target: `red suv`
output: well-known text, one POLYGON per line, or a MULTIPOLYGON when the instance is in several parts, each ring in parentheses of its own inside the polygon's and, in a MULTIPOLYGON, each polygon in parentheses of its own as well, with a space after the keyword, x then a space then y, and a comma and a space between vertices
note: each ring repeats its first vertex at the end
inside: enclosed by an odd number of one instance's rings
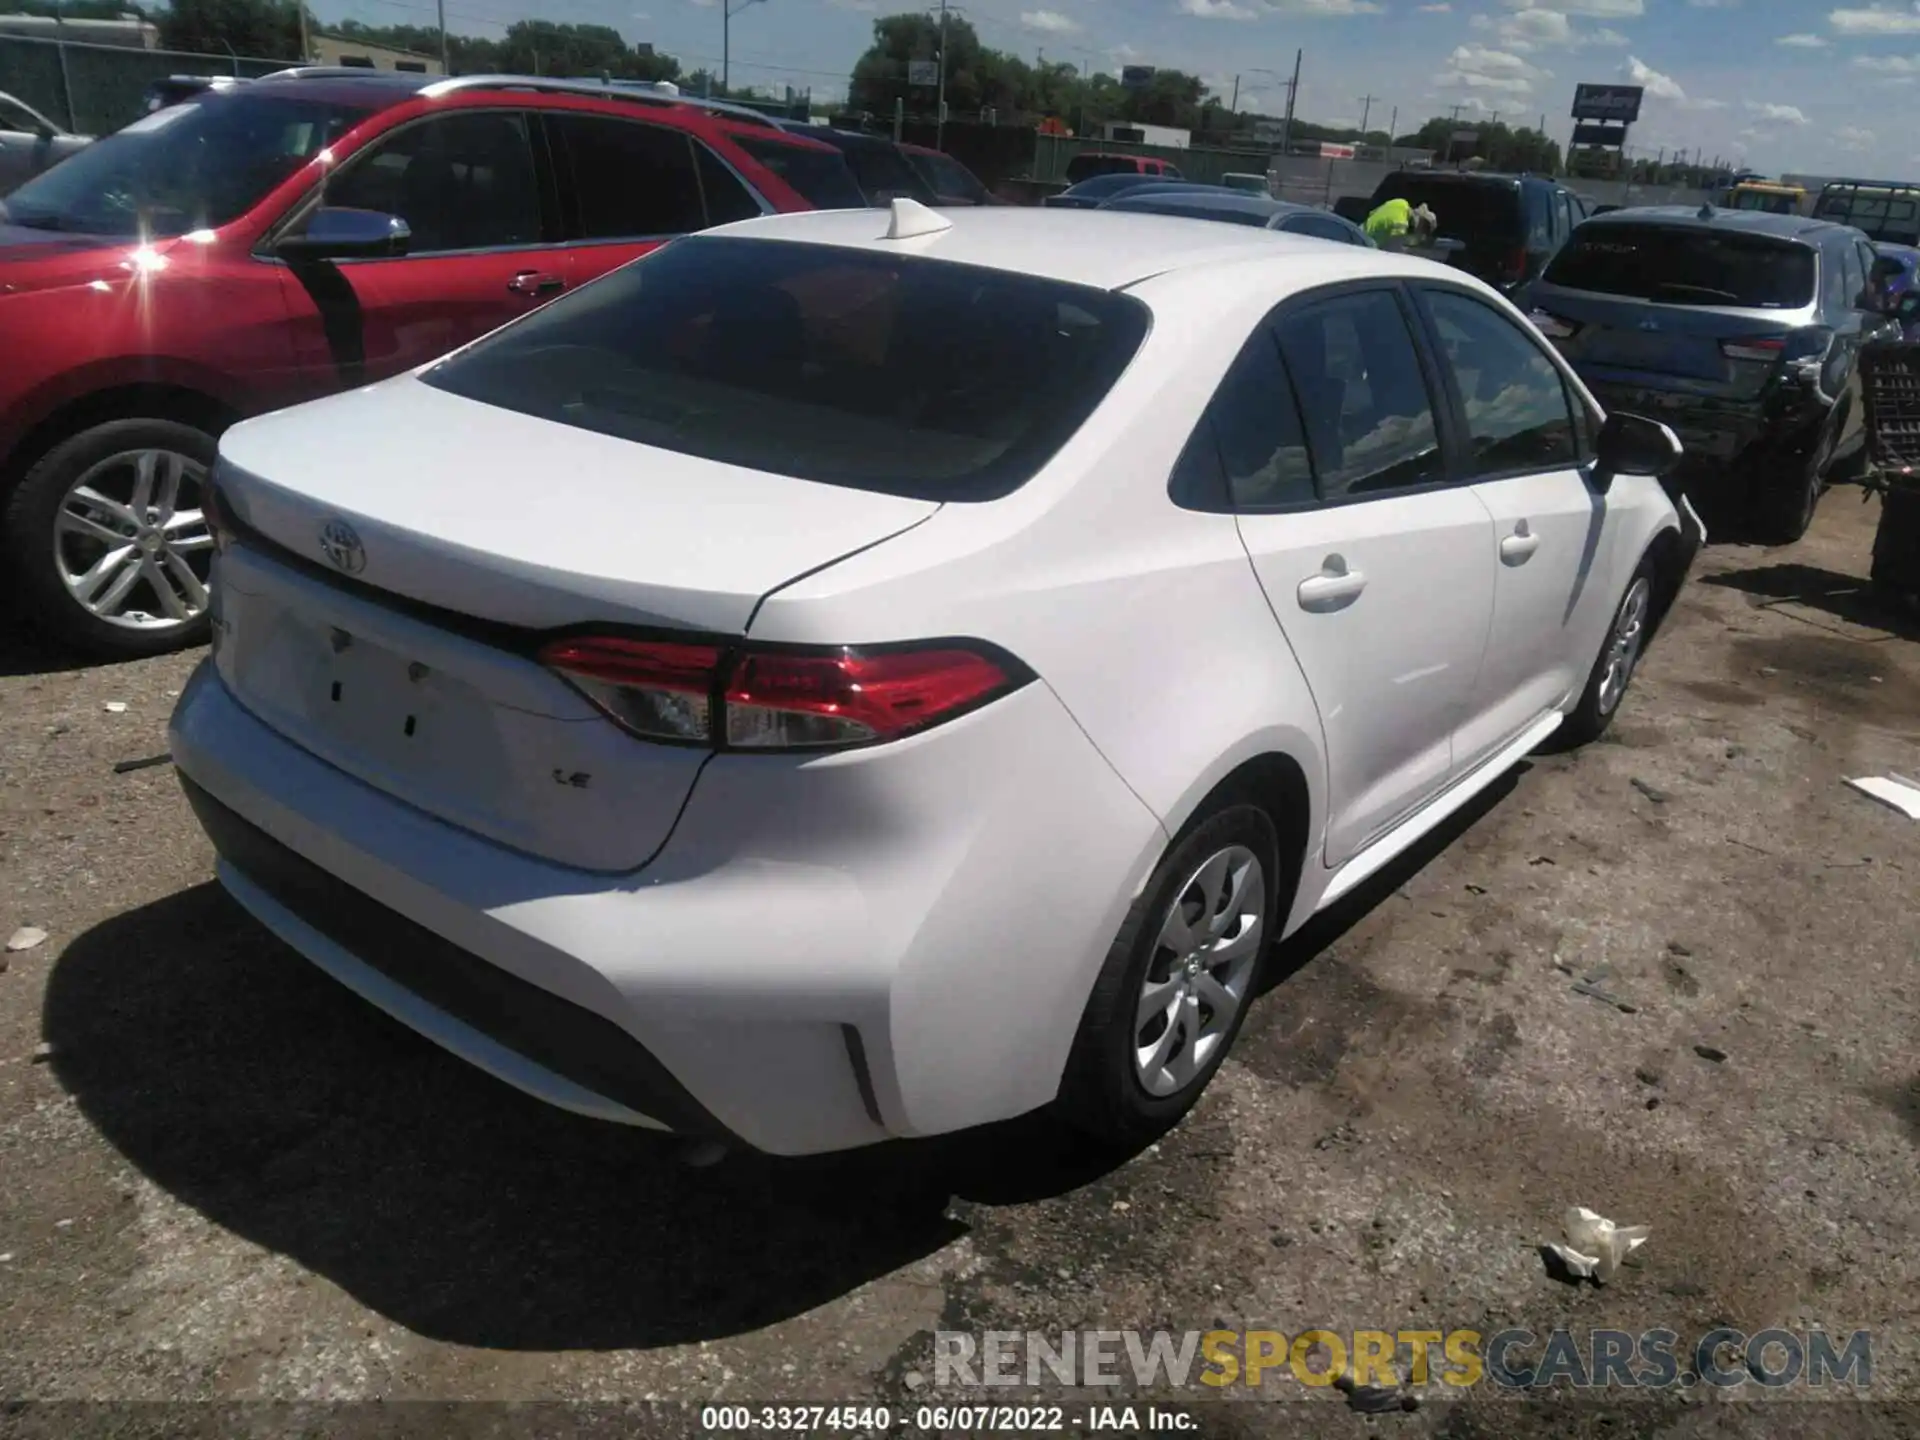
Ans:
MULTIPOLYGON (((398 373, 441 355, 682 233, 765 213, 844 203, 850 181, 839 153, 743 112, 606 91, 605 86, 493 76, 443 80, 391 72, 294 70, 154 112, 22 186, 0 204, 0 547, 30 611, 51 636, 101 656, 154 654, 201 638, 207 625, 209 536, 199 505, 220 430, 236 419, 398 373)), ((339 463, 355 463, 344 437, 339 463)))

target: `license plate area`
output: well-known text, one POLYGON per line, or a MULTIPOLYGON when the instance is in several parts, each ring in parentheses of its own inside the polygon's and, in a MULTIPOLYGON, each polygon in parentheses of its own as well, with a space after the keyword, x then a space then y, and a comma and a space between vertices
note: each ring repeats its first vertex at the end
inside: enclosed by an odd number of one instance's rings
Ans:
POLYGON ((329 626, 307 646, 312 654, 308 713, 344 745, 374 763, 414 770, 433 768, 435 755, 444 753, 448 710, 473 712, 486 702, 435 671, 424 662, 409 658, 338 626, 329 626))

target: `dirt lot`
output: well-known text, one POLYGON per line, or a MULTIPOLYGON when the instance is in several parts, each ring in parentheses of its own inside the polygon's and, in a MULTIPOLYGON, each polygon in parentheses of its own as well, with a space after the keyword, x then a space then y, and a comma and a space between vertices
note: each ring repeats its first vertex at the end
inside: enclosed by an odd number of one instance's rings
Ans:
MULTIPOLYGON (((116 775, 113 763, 162 751, 166 713, 197 656, 90 670, 13 654, 0 686, 0 934, 31 924, 49 933, 0 977, 0 1400, 889 1399, 900 1413, 927 1394, 934 1329, 1184 1328, 1671 1327, 1690 1340, 1715 1324, 1874 1330, 1872 1395, 1920 1403, 1920 1074, 1915 902, 1920 826, 1843 788, 1845 775, 1920 770, 1920 650, 1858 596, 1877 508, 1844 490, 1828 498, 1815 536, 1789 551, 1711 548, 1608 741, 1578 756, 1537 759, 1422 854, 1290 945, 1232 1060, 1195 1116, 1158 1146, 1114 1169, 1041 1124, 803 1164, 744 1158, 691 1170, 662 1141, 547 1111, 414 1039, 263 935, 210 881, 210 856, 165 765, 116 775), (1653 1229, 1640 1264, 1603 1291, 1550 1280, 1536 1249, 1574 1202, 1653 1229), (1632 1010, 1570 989, 1587 974, 1632 1010)), ((1489 1398, 1369 1419, 1287 1379, 1261 1393, 1296 1405, 1210 1405, 1203 1428, 1426 1435, 1920 1433, 1920 1406, 1712 1403, 1701 1386, 1632 1413, 1597 1395, 1546 1408, 1489 1398)), ((0 1422, 57 1434, 107 1412, 0 1410, 0 1422)), ((281 1429, 285 1411, 219 1411, 234 1428, 281 1429)), ((442 1413, 437 1434, 505 1412, 442 1413)), ((127 1434, 175 1412, 124 1412, 127 1434)))

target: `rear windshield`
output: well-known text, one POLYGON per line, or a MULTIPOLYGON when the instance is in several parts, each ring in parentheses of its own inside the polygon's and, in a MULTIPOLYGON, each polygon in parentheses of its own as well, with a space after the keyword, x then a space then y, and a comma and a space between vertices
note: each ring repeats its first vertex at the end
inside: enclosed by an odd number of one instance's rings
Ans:
POLYGON ((1140 174, 1140 166, 1131 157, 1081 154, 1069 159, 1064 176, 1070 185, 1095 176, 1122 173, 1140 174))
POLYGON ((842 151, 856 181, 871 204, 882 204, 895 197, 905 197, 929 203, 936 197, 900 151, 885 143, 856 143, 845 146, 842 151))
POLYGON ((1033 475, 1093 412, 1131 359, 1149 327, 1146 307, 1123 294, 927 258, 711 235, 684 238, 544 308, 425 373, 425 383, 486 404, 683 454, 824 483, 933 500, 989 499, 1015 489, 1033 475))
POLYGON ((1661 303, 1752 308, 1796 308, 1812 302, 1816 273, 1813 250, 1803 245, 1753 236, 1669 227, 1605 224, 1581 228, 1550 263, 1542 278, 1549 284, 1598 293, 1654 300, 1661 303))
POLYGON ((1435 215, 1437 236, 1471 242, 1482 241, 1504 245, 1518 244, 1525 235, 1517 189, 1511 184, 1488 183, 1478 184, 1415 176, 1395 178, 1383 183, 1375 198, 1376 206, 1393 198, 1403 199, 1416 207, 1425 204, 1435 215))
POLYGON ((768 138, 736 135, 731 138, 749 155, 789 185, 816 209, 863 209, 868 203, 847 164, 838 152, 791 144, 768 138))
POLYGON ((1875 239, 1911 242, 1920 237, 1920 196, 1912 191, 1863 187, 1826 192, 1819 201, 1816 210, 1817 217, 1853 225, 1875 239))

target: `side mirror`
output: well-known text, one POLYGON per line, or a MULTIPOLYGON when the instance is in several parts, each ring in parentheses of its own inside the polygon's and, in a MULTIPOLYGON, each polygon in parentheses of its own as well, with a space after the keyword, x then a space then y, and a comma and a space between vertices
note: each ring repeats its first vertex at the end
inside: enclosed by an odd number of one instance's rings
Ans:
POLYGON ((1617 475, 1640 475, 1661 478, 1672 470, 1685 453, 1681 443, 1672 430, 1660 422, 1626 412, 1613 412, 1608 415, 1595 440, 1595 462, 1592 474, 1593 483, 1601 494, 1608 493, 1617 475))
POLYGON ((371 258, 394 258, 407 255, 411 239, 409 226, 400 217, 375 211, 338 207, 322 207, 311 213, 301 233, 284 236, 275 245, 275 254, 290 263, 308 263, 331 260, 371 258))

